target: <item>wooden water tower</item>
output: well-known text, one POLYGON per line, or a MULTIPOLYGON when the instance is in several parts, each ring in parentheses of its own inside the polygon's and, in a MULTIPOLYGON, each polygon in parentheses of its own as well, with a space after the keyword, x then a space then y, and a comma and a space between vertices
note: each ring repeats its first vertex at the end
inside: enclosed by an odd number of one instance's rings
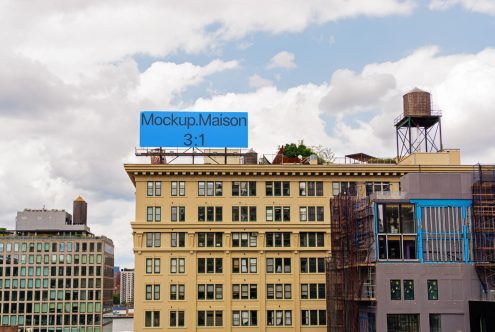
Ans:
POLYGON ((443 150, 441 126, 441 112, 431 110, 431 97, 430 93, 416 88, 403 96, 403 101, 404 113, 395 119, 397 151, 397 160, 399 161, 411 154, 417 152, 438 152, 443 150))

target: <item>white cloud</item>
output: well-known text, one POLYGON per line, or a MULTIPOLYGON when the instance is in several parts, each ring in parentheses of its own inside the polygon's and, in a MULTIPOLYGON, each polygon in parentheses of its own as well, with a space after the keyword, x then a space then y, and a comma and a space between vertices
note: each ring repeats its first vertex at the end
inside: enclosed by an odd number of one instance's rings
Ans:
POLYGON ((292 53, 285 51, 281 51, 272 57, 269 64, 268 64, 267 68, 279 68, 292 69, 297 67, 294 61, 296 56, 292 53))
POLYGON ((12 50, 29 58, 38 60, 65 80, 76 81, 100 64, 118 61, 137 54, 161 57, 181 51, 194 53, 214 50, 227 41, 240 40, 253 32, 265 32, 275 34, 286 32, 299 32, 311 25, 361 16, 405 15, 411 13, 415 5, 415 0, 377 0, 373 1, 347 0, 344 5, 341 0, 294 1, 276 0, 267 2, 247 1, 157 1, 106 0, 72 1, 68 4, 63 1, 34 2, 22 0, 7 0, 0 3, 0 36, 3 48, 12 50))
POLYGON ((442 121, 445 147, 460 147, 464 163, 489 162, 495 160, 495 149, 488 142, 495 141, 495 135, 490 125, 495 121, 495 113, 491 112, 495 96, 489 89, 495 85, 495 49, 490 49, 474 54, 441 55, 437 47, 424 47, 416 50, 406 57, 393 62, 386 62, 367 65, 358 73, 347 70, 336 70, 329 84, 315 85, 309 84, 297 86, 283 92, 271 86, 248 94, 228 94, 199 99, 193 106, 197 109, 209 109, 221 111, 234 110, 250 112, 250 145, 262 153, 274 153, 276 145, 303 139, 309 144, 322 144, 330 147, 339 155, 356 152, 365 152, 376 156, 391 157, 395 155, 395 129, 393 125, 394 118, 402 112, 402 95, 417 86, 432 93, 434 105, 444 111, 442 121), (355 112, 365 112, 362 116, 355 112))
POLYGON ((331 90, 321 101, 320 107, 330 113, 340 113, 344 112, 349 113, 371 110, 379 105, 380 100, 391 90, 395 88, 396 83, 394 78, 391 74, 373 73, 368 75, 366 74, 357 75, 353 72, 349 70, 336 70, 332 76, 331 81, 331 90))
POLYGON ((271 80, 267 79, 264 78, 257 74, 256 74, 249 76, 249 86, 253 88, 257 89, 273 85, 273 82, 271 80))
POLYGON ((459 5, 470 11, 492 15, 495 15, 495 2, 492 0, 430 0, 430 6, 429 4, 430 9, 435 10, 446 10, 454 6, 459 5))
POLYGON ((215 60, 203 67, 194 65, 190 63, 186 63, 178 64, 170 62, 154 62, 145 72, 141 74, 140 84, 137 90, 137 100, 141 100, 147 108, 165 107, 170 105, 172 98, 176 97, 190 87, 195 86, 203 82, 206 77, 216 73, 237 68, 239 65, 237 61, 227 61, 215 60))

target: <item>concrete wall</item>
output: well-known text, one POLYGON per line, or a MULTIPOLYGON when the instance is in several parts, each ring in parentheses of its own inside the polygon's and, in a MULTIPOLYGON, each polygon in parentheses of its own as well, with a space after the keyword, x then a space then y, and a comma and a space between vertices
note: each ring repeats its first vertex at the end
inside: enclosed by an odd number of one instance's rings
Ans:
POLYGON ((85 225, 72 225, 72 216, 67 212, 63 210, 25 210, 17 213, 16 222, 16 231, 63 231, 67 232, 76 231, 89 231, 89 227, 85 225))
POLYGON ((398 163, 401 165, 461 165, 460 154, 460 149, 450 149, 448 150, 444 150, 440 152, 416 152, 411 154, 407 156, 398 163))
POLYGON ((429 314, 441 314, 441 321, 442 331, 463 332, 470 332, 469 309, 469 300, 480 300, 480 284, 473 265, 461 264, 410 264, 404 263, 398 264, 377 264, 376 275, 377 284, 376 289, 377 307, 376 324, 376 331, 387 331, 387 314, 420 314, 420 331, 430 331, 429 314), (427 279, 437 279, 439 292, 437 301, 428 300, 427 285, 427 279), (396 279, 401 280, 401 300, 391 300, 390 281, 396 279), (414 300, 404 300, 403 280, 414 280, 414 300))
POLYGON ((472 199, 472 191, 471 186, 473 182, 473 173, 409 173, 400 178, 401 186, 401 191, 406 192, 408 198, 423 199, 472 199))

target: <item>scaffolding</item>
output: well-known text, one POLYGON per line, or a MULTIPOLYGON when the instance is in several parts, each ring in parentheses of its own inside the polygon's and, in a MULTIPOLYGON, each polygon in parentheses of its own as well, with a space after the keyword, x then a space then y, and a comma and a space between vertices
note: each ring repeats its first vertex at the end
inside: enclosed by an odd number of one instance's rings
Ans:
POLYGON ((473 214, 473 247, 476 270, 482 284, 485 295, 488 297, 495 288, 495 166, 481 165, 479 164, 474 167, 474 181, 472 189, 473 195, 473 206, 472 210, 473 214))
POLYGON ((372 208, 368 198, 360 199, 354 196, 340 195, 330 200, 331 216, 331 257, 327 263, 327 285, 328 331, 359 331, 363 329, 368 330, 369 307, 375 304, 375 235, 372 208))

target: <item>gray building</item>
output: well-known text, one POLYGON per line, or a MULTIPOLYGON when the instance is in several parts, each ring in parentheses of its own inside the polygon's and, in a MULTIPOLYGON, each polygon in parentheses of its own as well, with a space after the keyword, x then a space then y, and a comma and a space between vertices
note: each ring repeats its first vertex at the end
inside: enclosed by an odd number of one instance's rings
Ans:
POLYGON ((460 331, 494 331, 495 288, 493 252, 495 252, 495 218, 492 199, 495 195, 495 172, 490 168, 483 178, 481 172, 458 174, 447 174, 409 173, 401 179, 401 192, 377 192, 369 199, 360 199, 350 196, 339 196, 331 199, 332 219, 332 257, 328 263, 328 331, 460 331), (483 195, 475 195, 479 185, 484 188, 483 195), (483 197, 486 201, 481 202, 476 198, 483 197))
MULTIPOLYGON (((94 236, 85 224, 73 225, 71 214, 63 210, 49 210, 45 209, 35 210, 27 209, 18 213, 16 220, 16 229, 12 231, 3 231, 0 235, 0 308, 1 325, 18 327, 20 331, 31 331, 35 332, 54 331, 64 332, 83 331, 99 332, 112 330, 112 321, 103 317, 105 313, 111 313, 112 305, 113 272, 114 260, 114 248, 112 240, 104 236, 94 236)), ((82 211, 83 216, 87 211, 82 211)))

